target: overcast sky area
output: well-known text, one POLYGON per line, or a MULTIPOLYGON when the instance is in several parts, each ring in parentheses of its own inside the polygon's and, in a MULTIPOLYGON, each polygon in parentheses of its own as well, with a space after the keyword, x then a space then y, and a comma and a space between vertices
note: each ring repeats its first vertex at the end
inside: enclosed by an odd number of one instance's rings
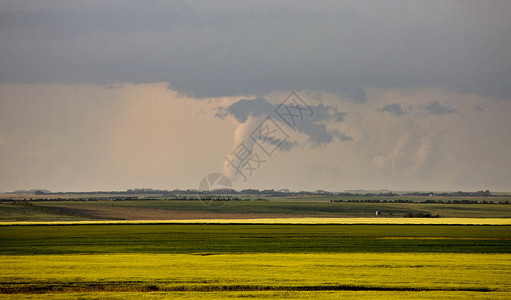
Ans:
POLYGON ((452 191, 465 190, 511 191, 511 1, 505 1, 181 1, 0 1, 0 192, 39 188, 55 191, 123 190, 133 188, 196 189, 204 175, 220 171, 231 178, 235 188, 345 191, 355 189, 452 191), (237 170, 235 159, 249 152, 249 161, 237 170), (289 108, 303 108, 290 114, 289 108))

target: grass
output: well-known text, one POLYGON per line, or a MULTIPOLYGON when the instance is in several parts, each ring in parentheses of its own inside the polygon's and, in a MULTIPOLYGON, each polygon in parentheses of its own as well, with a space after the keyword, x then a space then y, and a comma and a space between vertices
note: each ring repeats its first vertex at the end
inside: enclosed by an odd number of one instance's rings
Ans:
POLYGON ((174 224, 146 225, 72 225, 34 226, 0 226, 0 254, 84 254, 107 253, 293 253, 330 253, 385 252, 404 252, 415 253, 428 252, 451 253, 511 253, 511 226, 402 225, 284 225, 174 224))
POLYGON ((0 221, 61 221, 67 221, 88 220, 88 218, 78 217, 80 216, 71 216, 55 214, 53 213, 30 207, 17 205, 10 203, 0 203, 0 221))
MULTIPOLYGON (((444 217, 511 217, 511 205, 495 204, 436 204, 414 203, 337 203, 313 201, 307 202, 273 201, 237 201, 227 202, 223 205, 208 207, 199 201, 147 200, 149 201, 100 201, 86 202, 90 206, 128 207, 143 208, 151 208, 171 210, 199 211, 210 210, 223 213, 257 213, 303 215, 329 215, 336 214, 346 216, 374 216, 377 209, 385 215, 403 216, 409 212, 419 212, 435 214, 442 212, 444 217)), ((83 202, 67 202, 66 205, 78 205, 83 204, 83 202)), ((45 204, 61 205, 61 202, 50 202, 45 204)))
POLYGON ((381 217, 402 217, 408 213, 439 215, 443 218, 449 217, 462 218, 511 218, 511 205, 499 204, 447 204, 425 203, 333 203, 320 200, 310 201, 237 201, 216 203, 212 206, 206 206, 200 201, 151 200, 137 201, 32 201, 33 205, 54 208, 61 208, 61 211, 76 212, 74 216, 65 216, 57 214, 50 214, 51 208, 46 212, 38 212, 34 208, 17 206, 10 203, 0 203, 0 221, 27 221, 32 220, 47 221, 70 220, 81 220, 94 218, 99 210, 109 208, 111 217, 119 219, 129 218, 120 211, 111 213, 111 208, 132 208, 131 212, 140 211, 146 209, 152 209, 151 213, 155 215, 159 211, 201 212, 239 214, 249 216, 253 214, 261 214, 292 217, 374 217, 377 210, 381 212, 381 217), (25 208, 27 213, 23 214, 25 208))

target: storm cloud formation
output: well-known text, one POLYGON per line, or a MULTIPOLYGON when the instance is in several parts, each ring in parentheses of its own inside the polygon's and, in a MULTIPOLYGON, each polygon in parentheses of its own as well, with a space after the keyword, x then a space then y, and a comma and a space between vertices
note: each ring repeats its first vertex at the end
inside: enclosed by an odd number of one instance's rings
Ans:
MULTIPOLYGON (((264 145, 276 150, 287 152, 299 145, 309 145, 314 148, 331 143, 334 137, 343 142, 353 139, 337 129, 327 129, 327 124, 337 125, 344 120, 346 114, 334 107, 321 104, 315 105, 309 105, 293 92, 281 103, 273 104, 264 98, 259 97, 254 99, 241 99, 228 106, 218 108, 216 116, 222 119, 232 115, 238 124, 234 137, 233 145, 230 156, 240 150, 240 145, 252 155, 256 153, 255 145, 257 144, 269 157, 273 154, 266 150, 264 145), (305 140, 298 138, 297 134, 305 135, 305 140)), ((242 173, 231 159, 226 159, 223 169, 224 174, 236 181, 242 173)), ((243 174, 244 182, 248 177, 243 174)))
MULTIPOLYGON (((296 130, 301 133, 305 134, 308 138, 307 142, 314 146, 318 146, 330 143, 335 135, 341 141, 349 141, 351 138, 336 130, 329 131, 325 123, 332 122, 342 122, 346 113, 338 111, 335 107, 320 104, 309 106, 311 110, 311 115, 299 119, 289 130, 296 130)), ((254 99, 241 99, 227 107, 220 107, 216 115, 222 119, 231 114, 240 124, 246 123, 249 117, 255 118, 264 117, 272 117, 276 120, 281 122, 284 127, 287 124, 275 113, 281 104, 272 104, 263 98, 259 97, 254 99)), ((282 150, 289 150, 292 144, 287 144, 282 150)))
POLYGON ((508 56, 511 51, 511 2, 507 1, 390 1, 259 1, 248 4, 235 1, 197 2, 181 1, 124 1, 120 2, 88 1, 75 2, 47 1, 4 1, 0 4, 0 37, 2 44, 0 55, 0 82, 74 84, 78 83, 109 84, 115 82, 143 83, 168 82, 172 89, 196 97, 251 95, 265 95, 273 91, 320 90, 338 94, 355 101, 365 101, 367 88, 396 88, 442 86, 454 91, 502 99, 511 99, 511 61, 508 56))

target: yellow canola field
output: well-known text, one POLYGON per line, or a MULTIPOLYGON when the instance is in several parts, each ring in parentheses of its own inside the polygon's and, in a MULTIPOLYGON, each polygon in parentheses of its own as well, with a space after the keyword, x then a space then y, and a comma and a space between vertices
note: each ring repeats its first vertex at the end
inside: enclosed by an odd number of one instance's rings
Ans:
POLYGON ((101 221, 67 221, 45 222, 0 222, 0 225, 43 225, 47 224, 58 225, 85 224, 179 224, 411 224, 458 225, 511 225, 511 218, 269 218, 265 219, 201 219, 179 220, 131 220, 127 221, 123 220, 101 221))
POLYGON ((276 253, 200 255, 180 254, 139 254, 59 255, 0 256, 0 288, 21 288, 25 285, 68 287, 60 291, 47 291, 42 294, 26 293, 0 294, 0 298, 18 299, 51 298, 146 298, 235 298, 273 298, 334 299, 338 298, 377 299, 407 299, 411 298, 432 299, 466 298, 489 299, 511 299, 511 254, 391 253, 291 254, 276 253), (346 290, 335 290, 335 287, 350 287, 346 290))

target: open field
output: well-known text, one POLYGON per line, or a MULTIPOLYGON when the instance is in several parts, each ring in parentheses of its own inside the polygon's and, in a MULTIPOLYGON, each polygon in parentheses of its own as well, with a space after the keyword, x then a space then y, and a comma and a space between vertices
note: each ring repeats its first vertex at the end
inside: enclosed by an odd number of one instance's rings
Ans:
POLYGON ((340 298, 365 299, 391 298, 452 299, 468 298, 489 299, 507 299, 511 294, 511 284, 508 279, 511 275, 511 226, 411 225, 284 225, 147 224, 143 225, 62 225, 0 226, 0 296, 11 299, 52 298, 157 298, 220 299, 225 298, 336 299, 340 298))
POLYGON ((94 297, 137 297, 222 298, 302 298, 306 299, 321 298, 337 299, 341 297, 373 299, 378 298, 451 298, 506 299, 511 293, 511 283, 507 279, 511 271, 511 254, 430 254, 396 253, 280 254, 257 253, 253 254, 220 254, 207 256, 183 254, 139 254, 0 256, 3 266, 0 272, 1 290, 9 298, 24 298, 32 295, 38 298, 45 298, 33 293, 46 293, 41 296, 61 296, 81 298, 94 297))
POLYGON ((78 254, 113 253, 164 253, 187 254, 222 253, 318 253, 401 252, 418 253, 422 252, 461 253, 511 253, 511 226, 399 225, 280 225, 176 224, 169 224, 147 225, 94 225, 0 226, 0 254, 9 255, 78 254))
POLYGON ((380 218, 400 218, 408 214, 429 214, 433 216, 438 215, 442 218, 511 218, 511 204, 449 204, 427 203, 366 203, 311 201, 235 201, 214 203, 210 207, 197 200, 180 201, 174 200, 135 200, 113 201, 39 201, 21 202, 20 203, 4 202, 0 204, 0 221, 62 221, 103 219, 108 220, 177 220, 200 219, 253 219, 307 217, 336 218, 363 218, 374 217, 377 210, 381 213, 380 218))

